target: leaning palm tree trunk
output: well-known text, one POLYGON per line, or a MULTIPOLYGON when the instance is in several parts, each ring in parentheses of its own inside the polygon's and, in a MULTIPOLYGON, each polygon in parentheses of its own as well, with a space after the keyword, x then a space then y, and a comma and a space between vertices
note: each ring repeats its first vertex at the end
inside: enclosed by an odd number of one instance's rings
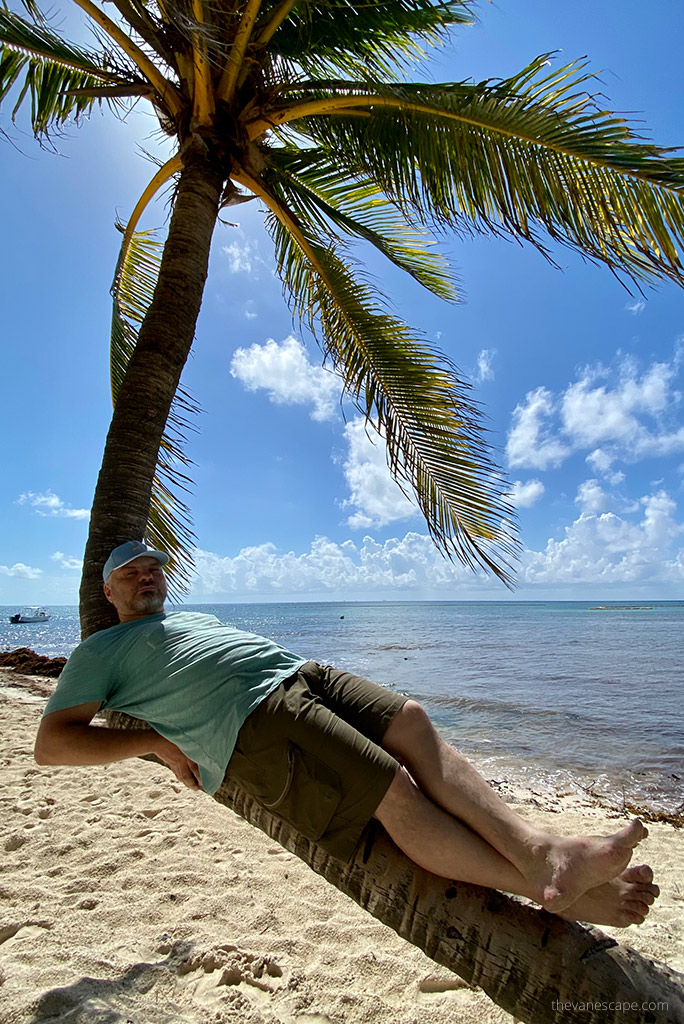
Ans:
MULTIPOLYGON (((492 890, 463 883, 450 882, 417 866, 400 851, 378 823, 372 821, 352 861, 343 864, 267 811, 234 782, 224 781, 214 798, 279 843, 388 927, 468 982, 481 987, 494 1002, 526 1024, 672 1024, 684 1024, 684 976, 646 958, 591 927, 572 924, 492 890)), ((113 728, 146 728, 146 723, 118 712, 106 712, 107 724, 113 728)))
POLYGON ((205 153, 196 151, 186 154, 177 187, 176 197, 156 288, 117 398, 93 502, 80 594, 80 616, 83 637, 119 621, 102 594, 101 567, 114 544, 145 536, 149 515, 151 488, 163 434, 184 365, 191 349, 207 274, 212 234, 215 228, 224 174, 212 165, 205 153))

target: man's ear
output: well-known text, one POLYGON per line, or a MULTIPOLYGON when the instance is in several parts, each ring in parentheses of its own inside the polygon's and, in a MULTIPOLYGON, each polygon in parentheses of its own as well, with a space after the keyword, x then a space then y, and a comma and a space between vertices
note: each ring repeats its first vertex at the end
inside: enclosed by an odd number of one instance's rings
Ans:
POLYGON ((103 591, 106 598, 110 603, 113 603, 111 596, 111 589, 107 583, 108 582, 103 582, 103 591))

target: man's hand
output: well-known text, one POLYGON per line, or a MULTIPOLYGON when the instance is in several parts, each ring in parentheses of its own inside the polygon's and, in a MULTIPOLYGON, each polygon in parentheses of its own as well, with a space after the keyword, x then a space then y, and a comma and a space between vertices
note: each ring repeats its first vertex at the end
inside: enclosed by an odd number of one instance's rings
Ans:
POLYGON ((187 757, 175 744, 158 734, 157 733, 152 752, 164 762, 173 772, 178 780, 191 789, 201 789, 201 781, 198 765, 187 757))
POLYGON ((191 789, 201 789, 201 783, 198 765, 192 761, 173 743, 150 728, 124 730, 89 725, 102 704, 98 702, 91 702, 47 714, 41 721, 35 745, 35 758, 38 764, 75 765, 95 765, 106 764, 134 757, 154 754, 173 771, 178 780, 191 789))

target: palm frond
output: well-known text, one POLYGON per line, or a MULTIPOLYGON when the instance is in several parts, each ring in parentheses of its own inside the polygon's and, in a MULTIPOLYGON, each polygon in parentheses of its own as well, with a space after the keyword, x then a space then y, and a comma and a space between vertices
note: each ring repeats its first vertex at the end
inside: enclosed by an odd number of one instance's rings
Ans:
POLYGON ((508 80, 440 85, 412 84, 369 88, 361 83, 340 83, 317 99, 302 100, 301 112, 310 114, 292 124, 297 133, 310 139, 338 163, 341 177, 349 173, 368 175, 405 214, 439 229, 507 234, 530 241, 544 252, 543 229, 551 238, 640 282, 666 276, 682 284, 684 273, 680 255, 684 241, 684 161, 667 149, 642 141, 619 116, 602 110, 584 87, 588 79, 583 64, 571 63, 548 74, 548 58, 542 57, 508 80))
POLYGON ((385 197, 374 182, 368 180, 340 179, 338 167, 320 150, 296 150, 276 149, 269 153, 269 165, 278 176, 279 195, 291 209, 306 211, 307 217, 314 222, 319 230, 328 233, 337 244, 343 244, 342 238, 355 236, 370 243, 384 256, 436 295, 448 301, 456 299, 455 279, 446 259, 433 248, 435 243, 426 232, 409 224, 385 197), (341 236, 333 229, 339 229, 341 236))
POLYGON ((305 321, 342 378, 346 395, 385 438, 389 470, 400 485, 411 489, 437 547, 449 558, 457 557, 463 564, 495 573, 507 586, 512 586, 511 560, 515 557, 514 513, 506 498, 508 488, 493 459, 477 407, 468 397, 469 388, 450 361, 430 348, 422 337, 383 309, 380 298, 329 245, 318 238, 310 223, 305 225, 275 196, 253 181, 252 186, 272 211, 266 223, 275 241, 279 274, 296 313, 305 321))
MULTIPOLYGON (((187 592, 194 564, 191 552, 195 542, 189 506, 179 497, 178 490, 188 492, 191 481, 186 471, 191 464, 185 452, 186 434, 192 427, 190 420, 199 410, 184 388, 179 388, 174 400, 160 448, 157 467, 153 483, 146 541, 169 554, 168 575, 172 597, 176 598, 187 592)), ((150 305, 158 277, 163 243, 155 239, 152 231, 136 231, 127 239, 125 227, 117 222, 117 228, 125 235, 112 289, 113 307, 111 331, 110 366, 113 404, 116 405, 117 396, 137 340, 139 327, 150 305)))
POLYGON ((448 29, 454 26, 472 24, 472 0, 377 0, 371 3, 360 0, 299 0, 274 34, 269 50, 287 63, 290 79, 296 70, 315 77, 330 73, 340 73, 344 76, 387 79, 424 58, 426 46, 434 45, 444 38, 448 29))
POLYGON ((0 42, 11 49, 25 53, 28 57, 46 60, 74 70, 90 74, 104 81, 123 81, 122 75, 103 65, 102 54, 68 42, 51 30, 44 21, 34 24, 2 5, 0 9, 0 42))
POLYGON ((156 93, 156 102, 171 119, 178 116, 182 109, 182 101, 174 82, 166 77, 144 50, 132 39, 131 35, 126 32, 91 0, 73 0, 77 4, 136 67, 141 76, 152 86, 156 93))
POLYGON ((163 24, 155 18, 152 9, 139 0, 112 0, 118 11, 139 37, 171 67, 175 67, 175 61, 173 51, 167 43, 163 33, 163 24))
MULTIPOLYGON (((103 65, 103 55, 72 44, 60 38, 44 23, 32 24, 8 9, 0 8, 0 102, 6 97, 10 90, 23 76, 13 110, 14 118, 28 96, 31 102, 31 124, 36 135, 47 135, 53 128, 60 129, 68 119, 77 120, 87 112, 103 97, 94 94, 106 86, 131 88, 137 86, 136 80, 103 65)), ((106 97, 113 106, 120 105, 120 96, 113 95, 106 97)))

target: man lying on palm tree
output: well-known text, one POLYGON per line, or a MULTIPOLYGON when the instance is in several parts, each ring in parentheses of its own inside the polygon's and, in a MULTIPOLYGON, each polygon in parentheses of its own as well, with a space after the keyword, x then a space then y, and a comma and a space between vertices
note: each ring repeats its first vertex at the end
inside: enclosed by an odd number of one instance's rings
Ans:
POLYGON ((105 595, 118 611, 120 624, 92 635, 73 652, 46 707, 36 740, 35 757, 39 764, 94 765, 154 753, 187 786, 214 794, 227 773, 264 806, 335 856, 348 861, 372 816, 379 820, 397 845, 416 863, 435 874, 526 896, 564 918, 623 927, 643 921, 659 892, 649 866, 627 867, 636 846, 648 833, 637 819, 608 838, 560 837, 533 828, 510 809, 458 752, 442 740, 419 703, 357 677, 301 658, 269 640, 220 623, 214 616, 188 612, 165 613, 167 555, 134 540, 114 548, 103 569, 105 595), (89 723, 103 706, 143 719, 151 728, 131 731, 94 727, 89 723))

